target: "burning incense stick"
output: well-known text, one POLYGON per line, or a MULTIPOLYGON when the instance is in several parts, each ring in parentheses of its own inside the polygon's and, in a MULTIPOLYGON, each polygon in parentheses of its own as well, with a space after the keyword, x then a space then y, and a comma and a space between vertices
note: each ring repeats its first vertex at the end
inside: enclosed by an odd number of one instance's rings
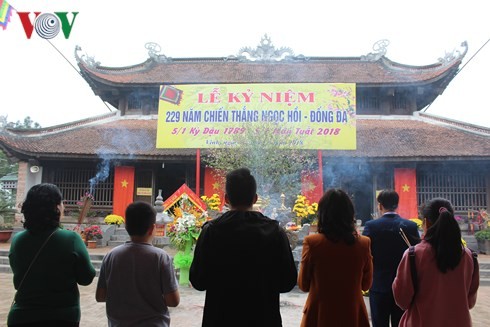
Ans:
POLYGON ((408 247, 412 246, 411 245, 406 235, 401 227, 400 228, 400 232, 399 232, 402 238, 408 247))
POLYGON ((91 206, 93 201, 93 197, 91 194, 87 193, 86 194, 83 199, 83 203, 82 206, 78 220, 78 223, 79 225, 83 223, 83 221, 87 214, 91 206))

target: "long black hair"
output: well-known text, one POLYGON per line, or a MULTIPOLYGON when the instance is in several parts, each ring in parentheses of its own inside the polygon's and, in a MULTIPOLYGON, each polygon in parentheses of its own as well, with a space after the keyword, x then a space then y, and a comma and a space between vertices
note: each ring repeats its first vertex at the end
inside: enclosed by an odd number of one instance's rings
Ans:
POLYGON ((39 184, 32 187, 28 192, 25 201, 23 202, 21 211, 24 215, 24 228, 30 231, 34 231, 51 230, 56 227, 59 227, 60 223, 61 212, 58 208, 62 201, 62 195, 59 189, 56 185, 47 183, 39 184))
POLYGON ((435 251, 436 261, 438 269, 444 273, 457 267, 462 257, 464 251, 461 239, 461 232, 458 224, 454 217, 454 210, 451 204, 448 200, 441 198, 435 198, 425 204, 422 208, 422 212, 423 218, 427 219, 431 224, 425 235, 425 240, 431 244, 435 251))
POLYGON ((353 244, 355 241, 357 233, 356 234, 354 217, 355 213, 353 204, 349 196, 342 189, 330 189, 323 195, 318 204, 318 232, 323 234, 330 240, 334 241, 334 242, 342 240, 349 244, 353 244))

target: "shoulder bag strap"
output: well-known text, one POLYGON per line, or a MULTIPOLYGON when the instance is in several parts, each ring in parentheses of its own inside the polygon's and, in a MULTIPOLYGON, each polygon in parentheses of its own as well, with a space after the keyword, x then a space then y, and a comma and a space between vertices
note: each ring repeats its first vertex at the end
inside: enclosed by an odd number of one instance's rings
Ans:
POLYGON ((475 270, 479 269, 478 260, 477 261, 478 255, 479 254, 475 251, 471 249, 470 250, 472 254, 474 266, 474 270, 475 270))
POLYGON ((58 229, 57 227, 47 238, 41 246, 36 254, 32 260, 23 277, 20 283, 11 305, 11 308, 15 302, 16 296, 19 291, 21 288, 31 268, 41 252, 50 239, 56 232, 58 229))
POLYGON ((414 299, 418 289, 418 280, 416 268, 415 257, 415 247, 413 246, 412 245, 409 249, 409 257, 411 274, 414 292, 414 294, 412 298, 412 303, 414 299))

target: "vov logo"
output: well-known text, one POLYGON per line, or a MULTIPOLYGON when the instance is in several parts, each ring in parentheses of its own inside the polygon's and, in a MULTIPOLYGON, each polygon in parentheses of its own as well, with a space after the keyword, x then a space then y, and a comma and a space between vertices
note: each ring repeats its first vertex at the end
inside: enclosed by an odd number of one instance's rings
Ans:
POLYGON ((40 38, 51 39, 57 36, 61 28, 66 39, 68 39, 70 35, 76 18, 79 12, 72 12, 73 18, 72 16, 71 23, 68 18, 68 12, 60 12, 48 13, 34 12, 35 16, 32 22, 30 18, 30 12, 17 12, 20 19, 27 38, 30 39, 34 29, 40 38))

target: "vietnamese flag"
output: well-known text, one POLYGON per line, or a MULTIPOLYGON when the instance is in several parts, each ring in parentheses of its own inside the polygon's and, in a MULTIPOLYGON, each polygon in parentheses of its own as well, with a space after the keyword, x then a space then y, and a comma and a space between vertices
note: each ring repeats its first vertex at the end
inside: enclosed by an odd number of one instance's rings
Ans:
POLYGON ((120 216, 125 217, 125 212, 126 208, 129 204, 133 202, 134 190, 134 179, 135 171, 134 167, 130 166, 115 166, 114 183, 113 213, 120 216))
POLYGON ((221 200, 221 207, 224 203, 224 183, 223 185, 224 179, 221 183, 218 173, 215 169, 206 166, 204 174, 204 195, 209 198, 213 196, 213 194, 218 194, 221 200))
POLYGON ((416 170, 407 168, 402 168, 398 169, 395 169, 394 174, 395 190, 399 195, 399 200, 398 213, 401 217, 409 219, 418 218, 417 202, 416 181, 416 170))
POLYGON ((306 197, 310 204, 314 203, 318 203, 323 194, 323 183, 320 177, 320 173, 317 171, 301 171, 301 193, 306 197))

